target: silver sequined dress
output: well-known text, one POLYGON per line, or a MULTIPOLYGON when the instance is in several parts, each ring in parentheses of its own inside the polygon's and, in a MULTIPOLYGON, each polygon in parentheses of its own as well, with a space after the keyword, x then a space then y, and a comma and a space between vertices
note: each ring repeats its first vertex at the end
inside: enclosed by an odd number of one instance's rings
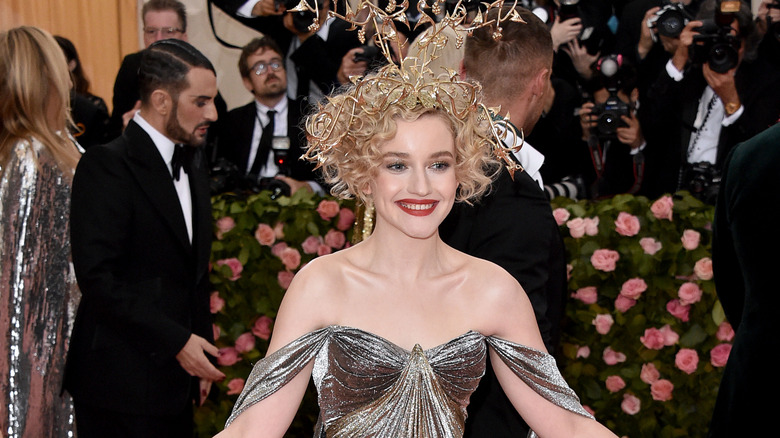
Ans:
POLYGON ((18 142, 5 163, 0 163, 3 171, 0 183, 0 305, 0 436, 14 438, 55 438, 75 436, 73 406, 69 396, 60 396, 65 359, 76 308, 80 297, 70 263, 69 225, 70 183, 73 175, 65 176, 42 144, 35 140, 18 142))
POLYGON ((340 326, 329 326, 303 336, 258 362, 251 373, 229 419, 228 424, 249 407, 274 393, 291 380, 313 359, 314 365, 312 376, 319 395, 320 414, 315 437, 435 438, 462 437, 469 398, 484 373, 488 348, 494 349, 509 368, 521 379, 543 397, 568 410, 590 417, 560 374, 552 356, 534 349, 471 331, 437 347, 423 351, 418 344, 412 351, 405 350, 378 336, 358 329, 340 326))

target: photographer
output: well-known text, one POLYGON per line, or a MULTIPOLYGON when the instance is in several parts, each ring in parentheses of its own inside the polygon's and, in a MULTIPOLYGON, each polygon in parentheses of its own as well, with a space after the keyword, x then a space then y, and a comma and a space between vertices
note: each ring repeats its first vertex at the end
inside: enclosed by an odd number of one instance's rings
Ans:
POLYGON ((274 196, 289 195, 300 189, 323 191, 315 179, 315 173, 312 164, 298 159, 303 153, 305 142, 302 126, 301 102, 287 98, 287 77, 284 65, 284 58, 278 45, 267 36, 252 40, 242 48, 238 63, 238 67, 244 87, 255 97, 249 104, 231 110, 220 125, 217 147, 217 160, 211 171, 212 192, 255 192, 266 189, 271 190, 274 196))
POLYGON ((587 149, 592 165, 592 171, 586 176, 591 198, 595 199, 622 193, 640 193, 644 179, 645 166, 644 161, 644 151, 646 144, 637 114, 638 102, 638 91, 636 87, 636 72, 631 66, 623 63, 620 55, 610 55, 599 60, 595 67, 595 87, 590 96, 592 100, 584 103, 579 111, 582 134, 582 147, 587 149))
POLYGON ((307 98, 309 104, 315 104, 334 88, 340 85, 338 74, 343 58, 351 49, 361 46, 356 32, 348 31, 349 25, 344 21, 328 17, 328 10, 332 8, 331 0, 308 0, 309 6, 316 7, 317 13, 309 11, 301 12, 287 12, 299 4, 299 0, 216 0, 212 2, 237 20, 271 38, 278 43, 285 58, 288 84, 288 97, 295 99, 307 98), (318 18, 319 29, 313 29, 309 26, 318 18))
POLYGON ((650 87, 647 98, 648 119, 654 125, 645 131, 649 142, 658 147, 648 148, 647 163, 659 172, 652 174, 651 191, 654 196, 685 189, 706 202, 713 203, 718 190, 720 169, 724 158, 733 145, 750 137, 768 124, 764 123, 769 109, 777 106, 777 92, 756 93, 751 90, 761 86, 759 77, 754 73, 746 74, 742 60, 750 55, 755 44, 755 28, 749 6, 739 1, 720 0, 703 2, 698 17, 683 28, 673 55, 665 66, 665 70, 650 87))

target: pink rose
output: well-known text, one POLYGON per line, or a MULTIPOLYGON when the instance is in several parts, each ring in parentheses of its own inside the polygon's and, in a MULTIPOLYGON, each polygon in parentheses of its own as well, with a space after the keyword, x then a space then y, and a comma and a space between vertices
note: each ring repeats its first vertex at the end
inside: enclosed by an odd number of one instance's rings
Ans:
POLYGON ((695 350, 687 348, 681 348, 677 353, 675 357, 675 365, 682 371, 688 374, 691 374, 696 371, 698 364, 699 360, 697 352, 695 350))
POLYGON ((615 375, 611 375, 606 378, 605 385, 608 390, 613 393, 617 392, 625 388, 626 384, 624 380, 619 376, 615 375))
POLYGON ((324 242, 329 246, 334 249, 341 249, 344 245, 346 241, 346 238, 343 232, 337 230, 331 229, 326 234, 324 238, 324 242))
POLYGON ((293 272, 284 270, 277 273, 277 279, 279 284, 284 290, 288 289, 292 281, 295 274, 293 272))
POLYGON ((322 219, 327 221, 339 214, 340 208, 338 202, 330 200, 322 200, 319 204, 316 210, 319 214, 322 219))
POLYGON ((236 338, 235 345, 236 350, 240 353, 244 353, 250 351, 255 348, 255 337, 251 332, 247 332, 240 335, 236 338))
POLYGON ((285 242, 280 242, 275 244, 271 247, 271 253, 275 256, 281 258, 281 253, 289 247, 287 243, 285 242))
POLYGON ((615 300, 615 308, 622 313, 625 313, 637 303, 635 299, 628 298, 622 295, 618 295, 618 296, 615 300))
POLYGON ((683 322, 689 322, 690 305, 682 305, 679 299, 674 299, 667 302, 666 308, 669 313, 683 322))
POLYGON ((351 228, 355 221, 355 216, 354 212, 350 209, 346 208, 341 208, 336 226, 337 230, 345 231, 351 228))
POLYGON ((572 297, 579 300, 585 304, 592 304, 596 303, 598 297, 597 288, 593 286, 589 286, 578 289, 576 292, 571 294, 572 297))
POLYGON ((729 342, 733 340, 735 334, 731 324, 725 321, 720 324, 716 333, 717 339, 721 341, 725 341, 729 342))
POLYGON ((596 327, 596 331, 602 335, 606 335, 610 331, 612 324, 613 326, 614 321, 613 317, 609 314, 599 314, 593 319, 592 324, 596 327))
POLYGON ((721 367, 725 366, 728 360, 732 347, 732 345, 728 343, 723 343, 714 347, 710 352, 710 360, 711 364, 715 367, 721 367))
POLYGON ((673 330, 669 324, 665 324, 659 331, 663 337, 663 342, 665 346, 671 346, 676 344, 679 340, 679 335, 673 330))
POLYGON ((230 258, 226 259, 218 260, 217 263, 218 266, 226 265, 230 268, 231 272, 230 280, 235 281, 239 279, 243 270, 243 266, 240 261, 236 258, 230 258))
POLYGON ((665 345, 665 341, 663 333, 659 330, 655 328, 648 328, 644 330, 644 335, 640 337, 640 340, 645 347, 652 350, 658 350, 662 349, 665 345))
POLYGON ((656 218, 660 220, 665 219, 671 221, 673 212, 673 201, 671 196, 663 196, 654 202, 651 206, 651 211, 656 218))
POLYGON ((315 254, 320 245, 324 242, 321 236, 312 236, 314 235, 307 237, 301 245, 302 249, 305 254, 315 254))
POLYGON ((664 402, 672 399, 672 393, 674 386, 671 381, 664 379, 659 379, 651 384, 651 395, 654 400, 664 402))
POLYGON ((284 223, 280 222, 279 222, 273 227, 276 239, 279 240, 284 238, 284 223))
POLYGON ((606 272, 610 272, 616 270, 616 264, 620 257, 619 253, 617 251, 606 249, 597 249, 590 258, 590 260, 595 269, 606 272))
POLYGON ((607 365, 615 365, 619 363, 625 362, 627 356, 623 353, 614 351, 611 347, 606 347, 603 353, 602 358, 607 365))
POLYGON ((645 281, 641 278, 633 278, 624 282, 621 288, 620 295, 636 300, 646 291, 648 287, 645 281))
POLYGON ((221 335, 221 329, 218 325, 214 324, 212 324, 213 340, 215 340, 215 341, 219 339, 221 335))
POLYGON ((630 415, 634 415, 638 413, 641 409, 641 403, 640 399, 635 396, 627 393, 623 395, 623 400, 621 404, 621 408, 626 414, 630 415))
POLYGON ((210 296, 210 310, 212 314, 218 313, 220 311, 224 308, 225 302, 219 295, 219 291, 213 291, 210 296))
POLYGON ((240 360, 239 352, 233 347, 226 347, 219 349, 217 361, 220 366, 232 366, 240 360))
POLYGON ((699 302, 702 296, 702 291, 696 283, 687 282, 680 286, 678 292, 678 296, 680 299, 680 305, 687 305, 699 302))
POLYGON ((332 249, 330 246, 323 243, 324 244, 319 245, 317 249, 317 255, 320 256, 326 255, 332 253, 332 249))
POLYGON ((272 228, 267 224, 260 223, 258 226, 254 234, 257 241, 262 245, 267 246, 271 246, 276 240, 276 234, 273 228, 272 228))
POLYGON ((654 238, 646 237, 640 239, 639 243, 645 253, 649 255, 653 255, 659 251, 662 247, 662 243, 657 241, 654 238))
POLYGON ((712 280, 713 276, 712 260, 708 257, 704 257, 696 262, 693 269, 696 276, 701 280, 712 280))
POLYGON ((598 233, 599 217, 594 217, 592 218, 583 218, 585 234, 589 236, 596 236, 598 233))
POLYGON ((587 346, 582 346, 577 349, 576 356, 576 358, 587 358, 589 357, 591 352, 589 347, 587 346))
POLYGON ((690 251, 695 249, 699 246, 701 235, 698 231, 687 229, 683 233, 681 240, 682 244, 685 249, 690 251))
POLYGON ((580 218, 574 218, 565 223, 568 228, 571 236, 571 237, 577 239, 582 238, 585 234, 585 224, 584 219, 580 218))
POLYGON ((221 218, 216 221, 217 233, 217 238, 221 240, 225 234, 231 230, 235 227, 235 220, 231 217, 227 216, 221 218))
POLYGON ((240 394, 245 384, 245 380, 240 378, 234 378, 229 381, 227 385, 228 390, 226 394, 231 395, 240 394))
POLYGON ((645 363, 642 367, 640 373, 640 379, 647 384, 651 384, 660 379, 660 373, 653 363, 645 363))
POLYGON ((288 270, 292 270, 297 268, 300 264, 301 260, 301 255, 297 249, 287 247, 289 248, 284 249, 279 256, 285 266, 288 270))
POLYGON ((569 219, 570 215, 569 211, 564 208, 557 208, 553 210, 553 216, 558 226, 560 226, 564 224, 569 219))
POLYGON ((639 233, 640 227, 640 223, 637 217, 626 212, 620 212, 615 222, 616 229, 617 233, 623 236, 634 236, 639 233))
POLYGON ((252 327, 251 332, 260 339, 267 340, 270 338, 271 332, 271 327, 273 320, 265 315, 261 315, 255 322, 252 327))

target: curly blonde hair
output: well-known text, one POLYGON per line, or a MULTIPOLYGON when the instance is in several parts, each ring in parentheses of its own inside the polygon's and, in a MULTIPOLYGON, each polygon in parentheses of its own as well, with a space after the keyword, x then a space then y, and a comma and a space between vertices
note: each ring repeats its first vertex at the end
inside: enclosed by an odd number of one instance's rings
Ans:
POLYGON ((495 138, 489 122, 490 115, 484 106, 478 105, 480 89, 478 85, 441 78, 411 84, 395 66, 387 66, 376 73, 370 74, 328 98, 307 120, 306 127, 309 146, 304 158, 317 163, 327 184, 332 185, 331 194, 341 198, 357 198, 367 205, 369 200, 364 191, 373 179, 381 162, 380 146, 395 137, 398 120, 414 121, 423 116, 433 115, 446 121, 454 137, 455 151, 455 172, 459 187, 456 199, 470 204, 485 194, 501 168, 494 154, 495 138))

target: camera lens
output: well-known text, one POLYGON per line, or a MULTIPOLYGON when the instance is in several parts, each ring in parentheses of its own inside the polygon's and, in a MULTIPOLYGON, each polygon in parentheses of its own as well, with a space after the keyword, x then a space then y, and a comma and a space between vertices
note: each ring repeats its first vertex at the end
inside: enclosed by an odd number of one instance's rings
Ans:
POLYGON ((685 24, 683 15, 679 11, 669 10, 664 13, 659 19, 657 24, 658 32, 662 35, 669 37, 675 37, 679 36, 685 24))
POLYGON ((724 73, 737 65, 738 59, 738 53, 732 46, 722 43, 714 44, 711 49, 708 61, 709 67, 715 72, 720 73, 724 73))

